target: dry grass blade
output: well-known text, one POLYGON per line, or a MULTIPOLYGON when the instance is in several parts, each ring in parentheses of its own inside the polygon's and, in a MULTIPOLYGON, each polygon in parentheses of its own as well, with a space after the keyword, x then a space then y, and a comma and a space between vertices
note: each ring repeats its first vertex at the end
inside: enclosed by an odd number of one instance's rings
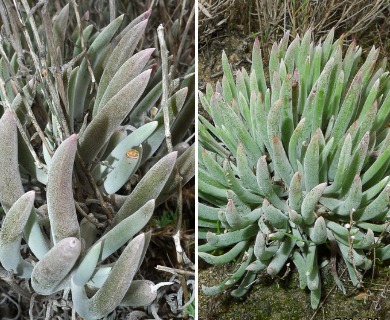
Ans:
MULTIPOLYGON (((218 35, 218 31, 222 31, 222 25, 234 29, 236 25, 241 25, 247 34, 252 33, 259 34, 263 47, 267 48, 272 42, 281 37, 286 30, 291 30, 292 36, 301 35, 311 27, 317 39, 321 37, 334 27, 338 34, 344 33, 346 37, 351 36, 370 38, 365 31, 374 29, 379 38, 388 39, 389 29, 386 17, 389 13, 388 0, 371 1, 361 0, 344 1, 327 0, 318 2, 305 0, 295 1, 291 0, 279 1, 256 0, 251 2, 245 3, 226 0, 213 1, 209 0, 202 0, 199 4, 199 43, 203 44, 208 42, 218 35), (383 27, 378 29, 382 23, 383 27)), ((383 46, 387 51, 389 47, 384 44, 383 46)))

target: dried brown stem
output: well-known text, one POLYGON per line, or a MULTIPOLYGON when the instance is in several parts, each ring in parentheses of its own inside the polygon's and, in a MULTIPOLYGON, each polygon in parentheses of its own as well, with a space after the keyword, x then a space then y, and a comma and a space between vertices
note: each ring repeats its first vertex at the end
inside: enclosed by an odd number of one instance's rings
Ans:
POLYGON ((48 46, 48 50, 51 61, 54 66, 54 70, 53 74, 55 78, 56 82, 56 87, 63 102, 63 104, 60 104, 61 116, 61 121, 63 117, 63 119, 67 120, 66 125, 67 137, 69 134, 69 114, 67 113, 66 106, 68 105, 67 98, 63 81, 62 74, 62 70, 58 56, 57 48, 55 44, 53 33, 53 29, 50 16, 47 10, 47 5, 45 4, 42 11, 42 19, 46 35, 47 42, 48 46))
POLYGON ((113 214, 104 199, 100 191, 95 182, 89 169, 84 161, 78 153, 77 154, 77 158, 83 169, 83 171, 87 178, 90 184, 94 191, 96 196, 100 203, 102 207, 102 209, 108 220, 112 220, 113 216, 113 214))
POLYGON ((179 46, 174 64, 173 70, 177 70, 180 59, 184 46, 185 42, 187 38, 187 35, 189 31, 192 27, 192 24, 195 12, 195 3, 194 6, 193 6, 185 28, 181 36, 181 41, 179 46))
MULTIPOLYGON (((168 152, 172 152, 173 148, 172 145, 170 127, 169 119, 168 100, 170 83, 169 79, 168 52, 164 36, 164 28, 161 24, 157 29, 160 46, 160 51, 162 63, 162 78, 163 88, 162 105, 164 116, 165 135, 168 152)), ((183 249, 180 242, 181 238, 182 216, 183 215, 182 208, 182 178, 180 175, 177 165, 175 165, 175 178, 178 188, 177 209, 178 215, 175 234, 173 236, 177 255, 177 259, 179 266, 183 266, 183 249)), ((183 290, 185 301, 189 301, 189 294, 184 275, 179 277, 183 290)))
POLYGON ((111 23, 114 19, 115 21, 116 13, 116 1, 114 0, 109 0, 109 7, 110 17, 110 21, 111 23))
MULTIPOLYGON (((16 86, 16 82, 11 82, 11 83, 17 92, 19 92, 22 99, 24 105, 28 113, 30 119, 36 131, 49 154, 52 157, 54 153, 51 149, 46 139, 45 135, 41 129, 39 125, 31 108, 31 106, 28 102, 26 97, 22 89, 20 86, 16 86)), ((35 87, 35 82, 34 85, 35 87)))
POLYGON ((104 228, 104 224, 100 223, 97 222, 88 215, 76 201, 75 200, 75 205, 78 212, 91 223, 98 229, 102 229, 104 228))
POLYGON ((34 159, 35 163, 38 167, 38 168, 42 168, 46 173, 48 172, 47 167, 43 164, 40 161, 28 138, 26 134, 20 121, 15 112, 11 107, 7 93, 5 89, 5 84, 2 78, 0 76, 0 89, 3 95, 4 99, 3 103, 5 104, 5 107, 9 109, 13 115, 20 133, 34 159))
POLYGON ((92 85, 95 85, 96 83, 95 77, 93 71, 87 52, 84 42, 83 34, 82 30, 81 23, 80 15, 78 10, 78 6, 75 0, 72 0, 72 3, 74 7, 78 28, 79 33, 80 37, 82 51, 85 52, 84 56, 86 60, 89 72, 91 77, 92 85))
POLYGON ((167 272, 172 274, 177 275, 191 276, 195 277, 195 272, 180 269, 172 268, 160 265, 157 265, 156 268, 156 270, 167 272))

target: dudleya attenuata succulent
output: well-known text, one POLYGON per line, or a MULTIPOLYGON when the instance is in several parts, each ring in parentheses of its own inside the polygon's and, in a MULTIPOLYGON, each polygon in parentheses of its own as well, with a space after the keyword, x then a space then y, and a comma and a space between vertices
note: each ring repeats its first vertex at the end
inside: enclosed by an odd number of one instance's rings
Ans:
MULTIPOLYGON (((353 41, 343 55, 343 38, 333 41, 333 29, 321 44, 315 45, 308 30, 302 39, 297 35, 288 46, 289 32, 278 44, 274 42, 269 58, 269 82, 264 70, 259 41, 255 41, 252 54, 252 66, 249 73, 243 68, 234 78, 225 53, 221 56, 224 74, 222 83, 217 82, 215 90, 208 84, 205 94, 199 93, 200 102, 214 122, 199 116, 199 196, 205 202, 199 203, 199 237, 207 242, 199 247, 199 256, 208 263, 218 265, 236 260, 237 269, 217 286, 203 288, 204 294, 211 295, 233 288, 232 296, 241 296, 247 292, 259 272, 265 270, 271 276, 277 276, 290 259, 294 263, 299 274, 300 287, 310 289, 312 307, 317 308, 321 298, 320 267, 327 255, 321 257, 322 247, 330 253, 332 265, 341 260, 347 268, 353 286, 362 285, 362 272, 371 268, 374 259, 385 260, 390 258, 390 244, 383 243, 384 235, 389 232, 390 160, 390 131, 388 124, 390 113, 390 83, 385 60, 378 62, 379 49, 372 48, 365 61, 361 61, 362 49, 353 41)), ((346 291, 333 265, 334 279, 341 290, 346 291)))
MULTIPOLYGON (((154 74, 148 63, 154 49, 147 49, 134 53, 147 25, 150 11, 138 17, 118 33, 123 17, 118 17, 102 30, 93 32, 92 24, 83 29, 83 40, 77 30, 74 34, 75 44, 73 53, 64 44, 69 17, 69 4, 49 23, 52 37, 42 37, 48 46, 48 56, 38 56, 43 52, 37 43, 30 42, 30 34, 24 34, 30 55, 20 61, 15 42, 2 41, 0 96, 2 104, 0 126, 0 200, 4 216, 0 233, 0 261, 2 266, 16 277, 31 279, 32 288, 38 295, 50 295, 64 289, 71 289, 74 309, 85 319, 98 319, 104 317, 120 305, 134 307, 150 305, 157 296, 157 289, 166 283, 155 284, 148 280, 135 280, 135 276, 144 259, 151 236, 150 232, 140 233, 152 217, 155 207, 177 191, 173 169, 177 164, 184 185, 194 174, 194 146, 188 147, 182 153, 173 152, 166 154, 164 147, 160 148, 165 138, 163 113, 160 109, 152 120, 147 116, 160 98, 162 89, 160 72, 154 74), (47 118, 38 124, 43 140, 38 144, 30 144, 31 133, 27 129, 35 119, 32 110, 32 103, 41 103, 47 118), (147 170, 128 196, 117 193, 152 156, 154 164, 147 170), (91 214, 81 220, 77 214, 89 210, 90 204, 113 219, 111 224, 102 235, 97 227, 104 225, 91 214), (26 242, 34 257, 27 258, 20 251, 22 239, 26 242), (118 259, 105 260, 126 244, 118 259), (70 54, 73 62, 58 67, 70 54), (89 44, 85 55, 80 47, 82 42, 89 44), (24 87, 18 93, 13 90, 15 83, 24 87), (94 198, 98 193, 104 198, 102 202, 94 198), (20 78, 18 72, 23 69, 25 78, 20 78), (24 70, 21 61, 30 67, 24 70), (32 146, 43 155, 35 154, 32 146), (44 204, 35 209, 37 203, 44 204)), ((172 130, 179 143, 191 123, 188 119, 181 119, 180 115, 193 107, 193 91, 187 98, 188 88, 194 80, 191 76, 182 83, 168 101, 172 130)), ((25 26, 36 38, 42 30, 37 30, 35 14, 27 18, 25 26)), ((31 8, 23 1, 24 11, 18 1, 19 18, 24 19, 31 8)))

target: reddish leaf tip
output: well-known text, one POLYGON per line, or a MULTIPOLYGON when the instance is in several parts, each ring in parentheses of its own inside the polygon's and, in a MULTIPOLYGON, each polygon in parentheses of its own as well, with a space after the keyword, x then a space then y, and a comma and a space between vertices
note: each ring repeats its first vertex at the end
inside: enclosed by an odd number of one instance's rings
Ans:
POLYGON ((149 18, 152 12, 152 9, 147 10, 144 14, 144 18, 147 19, 149 18))

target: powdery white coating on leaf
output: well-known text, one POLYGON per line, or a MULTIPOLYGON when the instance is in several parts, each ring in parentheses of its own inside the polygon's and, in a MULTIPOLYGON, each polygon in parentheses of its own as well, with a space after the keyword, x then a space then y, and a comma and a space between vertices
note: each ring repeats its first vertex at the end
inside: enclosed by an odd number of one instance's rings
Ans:
POLYGON ((136 280, 131 283, 129 288, 120 305, 122 306, 137 307, 145 306, 149 305, 156 299, 157 295, 157 290, 154 290, 154 282, 147 280, 136 280))
POLYGON ((91 303, 90 310, 94 317, 99 318, 104 316, 110 312, 119 305, 126 293, 138 268, 139 262, 142 255, 142 250, 139 250, 144 247, 145 242, 145 238, 144 234, 141 234, 133 239, 125 249, 118 260, 115 265, 103 286, 99 290, 91 299, 91 303))
MULTIPOLYGON (((18 153, 18 143, 16 122, 12 113, 9 109, 6 109, 0 121, 0 148, 1 152, 0 161, 0 201, 5 212, 7 212, 11 207, 24 193, 24 191, 19 170, 18 153)), ((41 258, 48 250, 45 238, 42 233, 36 217, 34 209, 28 220, 25 230, 25 238, 36 257, 41 258)))
POLYGON ((23 231, 32 210, 35 197, 35 191, 30 191, 21 196, 10 209, 4 219, 2 225, 0 232, 0 262, 5 269, 9 271, 13 270, 17 274, 22 277, 29 277, 32 270, 32 266, 23 260, 20 253, 20 249, 23 231))
POLYGON ((311 240, 317 244, 321 244, 326 242, 327 238, 327 230, 325 220, 322 216, 321 216, 316 219, 311 235, 311 240))
MULTIPOLYGON (((143 125, 128 135, 127 134, 125 129, 120 127, 114 132, 109 141, 108 146, 102 158, 109 163, 112 167, 116 167, 116 165, 120 159, 127 150, 132 149, 141 145, 154 131, 158 125, 158 121, 153 121, 143 125), (123 136, 120 132, 123 131, 123 136)), ((101 164, 95 167, 93 171, 93 175, 95 179, 99 179, 103 177, 109 173, 109 168, 101 164)))
POLYGON ((156 199, 165 185, 172 171, 176 161, 177 152, 172 152, 161 159, 148 171, 132 192, 127 198, 125 202, 112 221, 112 226, 114 226, 124 219, 129 216, 143 206, 148 201, 151 199, 156 199))
POLYGON ((96 157, 100 150, 108 141, 113 133, 120 125, 125 118, 129 113, 142 94, 148 83, 150 76, 151 70, 149 69, 140 74, 126 85, 103 107, 92 121, 87 127, 84 133, 80 139, 80 153, 85 162, 89 163, 96 157))
POLYGON ((141 22, 148 19, 150 17, 152 10, 150 9, 148 10, 137 17, 130 22, 120 33, 118 37, 118 39, 119 40, 115 39, 116 41, 120 41, 128 31, 141 22))
POLYGON ((149 221, 153 214, 155 206, 155 200, 153 199, 149 201, 142 207, 134 213, 122 221, 102 237, 99 240, 91 249, 86 255, 85 257, 89 256, 94 247, 99 245, 99 243, 102 243, 102 248, 101 253, 99 258, 99 262, 105 259, 122 246, 130 239, 142 229, 149 221))
POLYGON ((73 267, 79 256, 81 251, 81 242, 76 238, 70 237, 61 240, 47 253, 43 259, 36 264, 32 273, 31 280, 32 287, 37 293, 45 295, 51 294, 55 292, 58 285, 68 274, 73 267))
POLYGON ((51 228, 53 235, 54 243, 56 243, 62 239, 69 237, 73 237, 80 238, 80 231, 73 197, 72 176, 74 162, 77 146, 77 135, 73 133, 68 139, 64 140, 54 154, 48 178, 47 193, 48 212, 51 223, 51 228))
MULTIPOLYGON (((135 25, 124 34, 122 38, 114 49, 104 69, 104 71, 99 84, 99 88, 97 93, 95 102, 96 106, 99 106, 105 92, 110 82, 120 67, 132 56, 135 49, 140 39, 144 33, 146 26, 148 22, 147 18, 135 25)), ((92 116, 96 116, 95 112, 92 116)), ((99 108, 96 108, 96 112, 99 108)))
POLYGON ((68 23, 69 13, 69 4, 65 5, 55 18, 53 18, 53 34, 55 46, 60 48, 61 56, 63 55, 65 42, 65 37, 68 23))
MULTIPOLYGON (((123 19, 123 14, 115 19, 108 25, 104 28, 100 32, 92 43, 88 50, 88 57, 90 61, 91 66, 94 70, 98 65, 100 60, 104 59, 105 52, 107 47, 121 24, 123 19)), ((85 108, 84 104, 88 89, 89 84, 91 80, 91 76, 88 70, 88 65, 87 60, 88 59, 84 58, 80 65, 79 71, 77 72, 76 81, 74 88, 74 92, 72 96, 73 102, 74 115, 76 119, 81 119, 85 108)))
POLYGON ((113 78, 108 85, 98 107, 99 110, 117 93, 130 81, 136 76, 140 74, 144 68, 155 48, 150 48, 139 52, 127 60, 119 69, 115 74, 113 78))
POLYGON ((85 285, 91 277, 95 270, 101 252, 102 242, 98 242, 88 253, 88 254, 83 257, 83 259, 77 267, 77 269, 73 272, 72 277, 72 281, 79 286, 85 285))
POLYGON ((9 109, 6 109, 0 121, 0 148, 1 152, 0 161, 0 201, 6 213, 16 201, 24 194, 24 190, 22 184, 18 164, 18 154, 17 131, 16 122, 12 113, 9 109))
POLYGON ((20 197, 11 208, 5 217, 3 221, 2 226, 0 233, 0 238, 3 243, 7 243, 14 240, 22 235, 24 227, 31 212, 35 198, 35 191, 29 191, 20 197))
MULTIPOLYGON (((342 52, 343 37, 333 43, 333 29, 322 44, 311 43, 311 31, 307 32, 301 42, 298 35, 288 47, 289 37, 288 32, 279 44, 274 43, 269 58, 269 90, 262 83, 264 76, 259 43, 256 39, 253 49, 251 73, 237 71, 234 80, 225 53, 221 54, 224 74, 221 86, 218 82, 214 90, 208 84, 205 95, 199 97, 212 121, 203 116, 199 125, 201 147, 214 153, 214 164, 203 155, 198 158, 201 170, 199 196, 212 206, 209 214, 199 212, 200 236, 208 242, 199 247, 200 256, 210 264, 230 253, 230 245, 245 238, 255 245, 256 260, 250 262, 250 269, 256 273, 265 268, 270 275, 280 274, 291 255, 299 273, 300 287, 311 290, 311 307, 317 308, 321 299, 320 265, 324 246, 341 253, 348 267, 349 278, 354 286, 359 285, 363 276, 358 270, 368 270, 374 263, 368 251, 376 241, 381 239, 389 216, 390 187, 388 186, 389 132, 385 127, 390 109, 386 60, 377 64, 378 52, 373 47, 363 64, 359 63, 362 51, 353 41, 345 56, 342 52), (257 222, 257 237, 244 230, 237 222, 240 215, 246 218, 254 211, 253 193, 265 197, 260 202, 262 214, 257 222), (248 148, 242 153, 241 143, 245 146, 246 139, 240 138, 242 129, 257 144, 264 157, 254 155, 254 148, 248 148), (233 123, 221 110, 239 115, 233 123), (234 192, 226 191, 225 176, 221 175, 221 171, 227 174, 229 185, 234 192), (244 164, 249 155, 253 157, 251 167, 244 164), (351 215, 356 225, 346 226, 351 215), (233 212, 230 198, 238 209, 233 212), (258 161, 258 166, 254 171, 254 161, 258 161), (230 226, 239 226, 233 232, 230 226), (218 234, 209 231, 218 230, 218 234)), ((253 282, 254 274, 237 273, 236 282, 242 280, 239 288, 230 293, 234 296, 245 293, 253 282)), ((226 290, 233 280, 228 278, 215 286, 205 289, 205 294, 216 294, 226 290)), ((346 293, 342 283, 334 273, 335 281, 340 290, 346 293)), ((377 249, 376 260, 385 258, 384 250, 377 249)), ((235 270, 242 268, 238 261, 235 270)), ((240 253, 246 255, 245 248, 240 253)))
POLYGON ((317 204, 323 192, 326 187, 327 183, 323 183, 318 185, 308 192, 302 203, 301 209, 301 213, 304 221, 307 225, 314 223, 315 219, 314 211, 317 204))

